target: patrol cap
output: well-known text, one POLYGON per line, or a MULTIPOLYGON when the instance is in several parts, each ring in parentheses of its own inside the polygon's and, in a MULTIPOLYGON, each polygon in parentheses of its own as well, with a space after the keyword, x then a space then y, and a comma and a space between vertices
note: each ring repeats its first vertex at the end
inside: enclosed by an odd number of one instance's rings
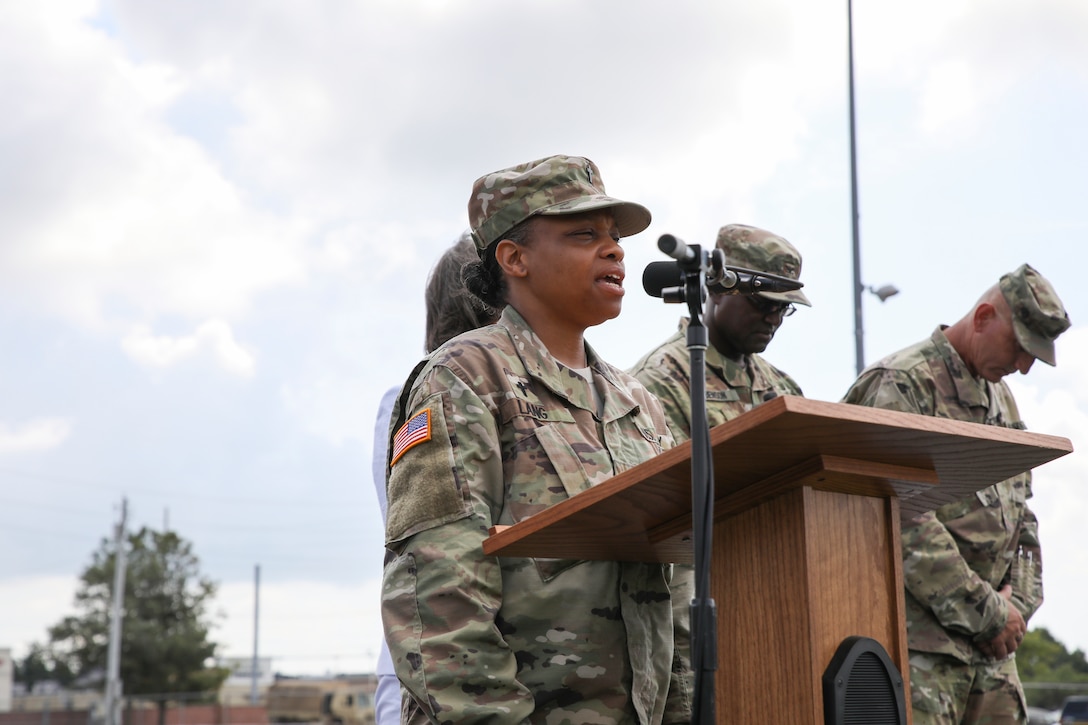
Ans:
POLYGON ((621 237, 637 234, 649 226, 652 216, 645 206, 608 197, 597 166, 587 158, 557 155, 518 165, 482 176, 474 183, 468 207, 472 236, 477 250, 480 254, 514 227, 534 215, 560 215, 582 213, 607 208, 611 209, 621 237))
MULTIPOLYGON (((728 224, 719 229, 716 246, 724 252, 727 265, 773 274, 795 280, 799 279, 802 263, 800 254, 794 246, 783 238, 763 229, 741 224, 728 224)), ((776 301, 793 303, 811 306, 810 301, 800 289, 786 292, 760 292, 759 296, 776 301)))
POLYGON ((1024 349, 1035 357, 1052 366, 1056 364, 1054 340, 1070 327, 1071 323, 1062 303, 1052 285, 1031 266, 1024 264, 1012 272, 1000 277, 999 285, 1002 293, 1012 312, 1014 329, 1017 340, 1024 349))

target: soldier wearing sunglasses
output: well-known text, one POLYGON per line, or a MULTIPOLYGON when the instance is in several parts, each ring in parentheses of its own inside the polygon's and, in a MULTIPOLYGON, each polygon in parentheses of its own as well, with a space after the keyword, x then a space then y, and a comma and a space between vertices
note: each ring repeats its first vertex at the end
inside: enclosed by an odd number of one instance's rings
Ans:
MULTIPOLYGON (((710 345, 706 353, 706 406, 709 425, 713 427, 779 395, 802 395, 801 389, 792 378, 758 355, 765 351, 785 317, 791 316, 798 305, 812 306, 803 291, 746 295, 710 294, 705 309, 705 319, 710 345)), ((661 400, 678 443, 690 438, 691 420, 689 354, 686 344, 687 318, 682 318, 676 333, 637 363, 631 372, 661 400)), ((720 228, 716 244, 725 254, 727 264, 795 279, 800 278, 801 256, 795 247, 785 239, 768 231, 745 225, 731 224, 720 228)))
MULTIPOLYGON (((766 349, 784 319, 794 313, 796 304, 812 306, 801 290, 780 293, 761 293, 757 295, 709 294, 704 317, 710 345, 706 351, 706 406, 708 423, 712 427, 736 417, 758 405, 780 395, 803 395, 799 385, 789 376, 759 356, 766 349)), ((686 338, 689 318, 681 318, 678 331, 629 370, 660 400, 677 444, 691 438, 690 359, 686 338)), ((724 253, 728 265, 799 279, 802 258, 796 248, 786 240, 770 232, 746 225, 732 224, 720 228, 716 244, 724 253)), ((673 671, 679 679, 690 679, 690 634, 688 606, 694 593, 694 571, 691 565, 676 565, 673 584, 675 658, 673 671)), ((684 681, 681 688, 685 692, 669 691, 670 705, 677 697, 690 704, 694 682, 684 681)))

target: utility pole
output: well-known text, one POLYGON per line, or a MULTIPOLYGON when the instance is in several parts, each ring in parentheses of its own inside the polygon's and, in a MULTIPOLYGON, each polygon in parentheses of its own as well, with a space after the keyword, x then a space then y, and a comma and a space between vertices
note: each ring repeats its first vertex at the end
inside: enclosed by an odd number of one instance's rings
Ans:
POLYGON ((122 683, 120 679, 120 653, 126 566, 127 568, 125 544, 127 511, 127 499, 122 497, 121 518, 115 529, 115 566, 113 588, 111 598, 110 626, 107 659, 107 677, 105 697, 105 725, 121 725, 121 709, 122 683))
POLYGON ((250 704, 256 707, 259 703, 258 686, 258 638, 259 604, 260 566, 258 563, 255 567, 254 623, 253 638, 253 650, 251 672, 251 681, 250 704))

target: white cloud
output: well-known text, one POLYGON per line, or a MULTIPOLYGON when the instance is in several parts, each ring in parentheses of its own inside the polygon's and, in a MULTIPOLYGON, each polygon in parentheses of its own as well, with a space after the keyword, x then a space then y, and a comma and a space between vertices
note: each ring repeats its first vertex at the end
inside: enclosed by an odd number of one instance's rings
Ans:
POLYGON ((933 134, 945 129, 956 122, 972 116, 976 110, 978 105, 975 91, 978 81, 975 77, 969 64, 962 61, 950 61, 937 64, 930 68, 922 88, 919 101, 919 123, 924 133, 933 134))
POLYGON ((64 418, 40 418, 17 424, 11 424, 0 421, 0 454, 46 451, 60 446, 68 437, 72 428, 72 421, 64 418))
POLYGON ((18 6, 0 25, 0 63, 20 71, 0 75, 0 93, 14 101, 0 120, 0 146, 8 162, 0 173, 0 184, 12 190, 0 228, 0 282, 8 293, 50 313, 91 325, 171 314, 192 317, 244 314, 259 292, 303 279, 307 265, 300 242, 307 224, 300 218, 288 223, 256 205, 201 145, 171 129, 165 116, 194 80, 184 68, 129 58, 125 45, 86 23, 94 3, 51 5, 46 13, 33 4, 18 6))
POLYGON ((24 577, 0 579, 0 601, 4 601, 4 616, 0 618, 0 646, 11 646, 13 658, 18 659, 26 655, 30 645, 35 642, 45 644, 48 640, 47 630, 67 615, 74 612, 73 604, 76 590, 79 583, 77 577, 49 576, 29 576, 24 577))
POLYGON ((236 341, 230 325, 222 320, 209 320, 198 326, 192 335, 177 337, 165 335, 155 335, 145 326, 136 326, 122 341, 122 347, 132 360, 144 365, 164 368, 203 354, 211 356, 219 366, 232 374, 244 377, 251 377, 255 368, 255 357, 252 353, 236 341))
POLYGON ((1057 80, 1056 71, 1085 76, 1088 59, 1085 45, 1078 41, 1088 30, 1088 7, 1077 0, 1047 0, 1037 3, 1002 0, 983 4, 957 0, 921 0, 909 4, 863 3, 854 5, 854 40, 859 116, 868 120, 881 113, 900 113, 901 107, 882 108, 895 87, 914 97, 911 110, 918 130, 944 144, 954 143, 965 135, 980 133, 991 125, 993 108, 1021 82, 1043 88, 1057 80))

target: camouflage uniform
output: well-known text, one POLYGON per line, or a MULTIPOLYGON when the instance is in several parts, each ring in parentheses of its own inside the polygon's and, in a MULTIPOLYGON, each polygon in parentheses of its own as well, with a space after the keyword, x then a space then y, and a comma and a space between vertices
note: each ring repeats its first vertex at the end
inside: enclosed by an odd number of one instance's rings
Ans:
POLYGON ((661 452, 673 443, 660 405, 637 381, 599 359, 587 345, 587 359, 603 406, 599 415, 589 382, 551 357, 521 316, 508 306, 497 324, 459 336, 431 356, 402 394, 396 419, 427 422, 428 436, 393 459, 388 480, 387 560, 383 586, 383 618, 397 673, 411 697, 405 699, 405 722, 598 723, 654 723, 679 721, 664 712, 673 651, 669 567, 656 564, 484 557, 481 546, 491 526, 514 524, 661 452))
MULTIPOLYGON (((713 427, 732 419, 779 395, 802 395, 801 387, 791 377, 756 354, 744 355, 742 364, 727 358, 711 344, 705 352, 705 395, 708 426, 713 427)), ((660 400, 677 444, 691 438, 690 354, 687 345, 688 318, 682 318, 676 333, 637 362, 629 371, 660 400)), ((720 228, 716 246, 726 253, 728 264, 798 279, 802 260, 796 249, 785 240, 762 230, 733 223, 720 228)), ((694 566, 677 564, 673 588, 676 637, 676 657, 674 668, 683 684, 681 693, 670 693, 670 704, 691 714, 693 685, 690 658, 690 603, 694 595, 694 566)), ((775 301, 810 305, 806 296, 798 290, 784 293, 770 293, 762 295, 775 301)))
MULTIPOLYGON (((978 669, 1001 668, 1015 660, 992 662, 977 649, 975 642, 987 642, 1003 631, 1008 615, 1006 600, 997 592, 1010 579, 1017 554, 1034 562, 1035 571, 1027 577, 1028 586, 1013 592, 1015 604, 1026 621, 1042 603, 1041 566, 1037 521, 1026 502, 1031 496, 1031 473, 1027 472, 982 490, 972 497, 939 508, 902 525, 903 568, 908 638, 912 661, 912 696, 915 713, 941 712, 946 706, 938 692, 914 682, 928 681, 932 670, 943 658, 916 658, 917 653, 940 654, 978 669)), ((1013 396, 1004 381, 993 383, 974 377, 939 327, 927 340, 892 355, 866 369, 846 394, 843 402, 1016 429, 1024 429, 1013 396)), ((1012 663, 1011 672, 1000 678, 1013 688, 1017 701, 1024 698, 1012 663)))
MULTIPOLYGON (((970 498, 943 506, 902 525, 903 569, 914 723, 1025 723, 1026 704, 1016 668, 1015 653, 998 662, 985 656, 976 645, 989 642, 1003 632, 1009 616, 1009 604, 999 592, 1006 584, 1012 586, 1011 602, 1027 622, 1043 601, 1038 523, 1026 501, 1032 496, 1030 471, 980 491, 970 498)), ((1016 429, 1025 428, 1012 395, 1004 380, 994 383, 974 376, 941 327, 927 340, 892 355, 865 369, 847 393, 843 402, 1016 429)), ((1001 277, 998 287, 1010 310, 1013 330, 1021 350, 1054 366, 1054 341, 1071 323, 1051 284, 1027 264, 1001 277)))
MULTIPOLYGON (((712 427, 729 420, 778 395, 802 395, 801 389, 791 377, 755 354, 743 355, 743 363, 735 362, 710 345, 706 351, 706 403, 708 423, 712 427)), ((691 423, 690 378, 690 358, 686 338, 689 320, 685 318, 680 321, 678 332, 641 359, 630 372, 661 400, 678 443, 690 438, 691 423)), ((741 224, 729 224, 720 228, 715 246, 725 253, 727 265, 799 279, 802 263, 800 252, 786 240, 768 231, 741 224)), ((780 303, 812 305, 800 289, 777 293, 763 292, 758 296, 780 303)))
MULTIPOLYGON (((794 379, 756 354, 744 356, 744 365, 725 357, 712 346, 708 346, 705 354, 706 370, 706 405, 708 424, 712 427, 732 419, 779 395, 803 395, 794 379)), ((691 427, 690 358, 686 338, 689 319, 682 318, 677 332, 628 371, 637 378, 661 401, 677 444, 689 439, 691 427)))

